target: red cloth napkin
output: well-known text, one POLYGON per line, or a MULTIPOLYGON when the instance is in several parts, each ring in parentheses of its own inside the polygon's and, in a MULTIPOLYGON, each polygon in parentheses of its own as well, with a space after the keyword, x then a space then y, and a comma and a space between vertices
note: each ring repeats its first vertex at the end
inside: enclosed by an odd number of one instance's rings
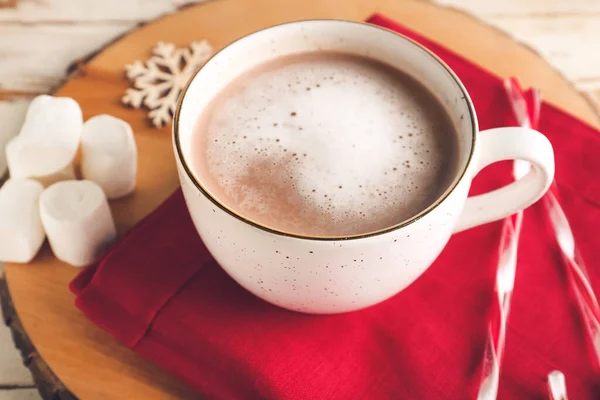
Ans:
MULTIPOLYGON (((181 194, 177 192, 115 245, 99 263, 83 271, 70 285, 77 295, 76 304, 86 316, 140 354, 174 374, 211 399, 463 399, 476 397, 488 321, 492 310, 494 279, 502 224, 494 223, 455 235, 437 261, 414 284, 390 300, 366 310, 335 316, 315 316, 298 314, 271 306, 242 289, 219 268, 199 239, 189 217, 181 194)), ((527 399, 546 398, 546 375, 556 368, 564 373, 571 399, 600 399, 600 378, 593 366, 581 322, 568 289, 561 256, 541 205, 526 210, 519 252, 518 267, 499 393, 500 399, 527 399)), ((541 110, 541 131, 547 134, 556 149, 557 179, 563 203, 595 286, 600 285, 600 234, 600 179, 600 137, 597 131, 546 103, 541 110)), ((455 54, 379 15, 368 20, 418 40, 445 60, 461 78, 475 102, 482 129, 515 124, 500 79, 455 54)), ((474 182, 472 193, 487 191, 510 181, 509 165, 498 164, 487 169, 474 182)))

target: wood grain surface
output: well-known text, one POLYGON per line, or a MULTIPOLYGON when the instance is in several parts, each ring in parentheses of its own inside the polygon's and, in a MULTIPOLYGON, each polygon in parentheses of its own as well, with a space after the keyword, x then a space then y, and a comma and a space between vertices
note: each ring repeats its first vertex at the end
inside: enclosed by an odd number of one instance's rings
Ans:
MULTIPOLYGON (((105 49, 87 63, 80 65, 56 94, 74 97, 82 106, 85 119, 104 112, 128 120, 134 129, 139 149, 139 179, 135 195, 110 203, 120 232, 125 231, 152 210, 178 186, 168 128, 154 129, 147 123, 145 111, 126 109, 118 103, 128 84, 122 75, 124 65, 138 59, 145 60, 157 41, 170 41, 184 47, 194 40, 207 39, 218 49, 249 32, 284 21, 313 18, 331 18, 363 20, 377 10, 473 60, 501 76, 518 75, 525 84, 540 87, 546 99, 592 124, 600 126, 600 119, 592 106, 561 73, 549 66, 539 54, 518 44, 509 36, 459 11, 441 8, 426 2, 407 0, 296 0, 284 2, 277 0, 219 0, 187 8, 134 31, 105 49)), ((194 398, 198 396, 170 375, 136 355, 83 317, 73 305, 73 298, 66 286, 78 271, 57 261, 46 246, 32 264, 24 265, 6 265, 6 277, 11 297, 24 329, 39 355, 70 390, 81 399, 103 399, 126 398, 161 399, 194 398)), ((9 90, 25 92, 47 91, 50 86, 39 79, 42 84, 16 86, 9 90)), ((120 32, 130 28, 136 23, 120 17, 113 22, 120 32)), ((90 21, 72 32, 85 34, 96 21, 90 16, 90 21)), ((24 107, 25 103, 11 103, 8 107, 24 107)), ((74 38, 73 47, 77 48, 79 42, 74 38)), ((0 72, 0 85, 5 77, 0 72)), ((111 0, 115 8, 121 7, 111 0)), ((123 15, 128 12, 125 5, 123 15)))

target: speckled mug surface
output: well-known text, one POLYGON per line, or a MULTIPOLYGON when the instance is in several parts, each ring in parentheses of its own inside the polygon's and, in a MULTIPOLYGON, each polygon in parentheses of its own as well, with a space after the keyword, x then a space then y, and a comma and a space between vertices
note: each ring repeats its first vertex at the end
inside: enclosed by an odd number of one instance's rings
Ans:
POLYGON ((439 255, 452 233, 503 218, 532 204, 546 192, 554 176, 554 155, 549 141, 539 131, 523 128, 501 128, 479 132, 474 107, 463 85, 450 68, 429 51, 406 37, 381 28, 361 23, 329 20, 293 22, 268 28, 240 39, 219 52, 196 73, 181 96, 173 125, 173 141, 180 181, 190 215, 205 245, 224 270, 241 285, 257 296, 271 303, 291 310, 310 313, 340 313, 368 307, 395 295, 417 279, 439 255), (339 51, 370 57, 391 65, 411 75, 432 91, 445 106, 458 131, 460 145, 458 171, 449 188, 432 204, 410 219, 376 232, 340 237, 312 237, 281 231, 262 225, 236 212, 213 196, 190 167, 191 137, 198 117, 208 104, 227 84, 250 68, 280 56, 316 50, 339 51), (485 194, 467 198, 472 178, 486 166, 499 160, 520 159, 530 162, 533 167, 527 175, 512 184, 485 194))

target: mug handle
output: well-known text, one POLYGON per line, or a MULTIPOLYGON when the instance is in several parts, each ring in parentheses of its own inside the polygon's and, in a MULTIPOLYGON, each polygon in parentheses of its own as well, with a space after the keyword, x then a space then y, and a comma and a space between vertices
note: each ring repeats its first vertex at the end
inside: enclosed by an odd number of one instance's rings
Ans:
POLYGON ((504 160, 523 160, 532 164, 530 171, 522 178, 501 188, 480 195, 468 197, 454 231, 456 233, 480 225, 504 218, 530 206, 544 195, 549 188, 554 178, 554 152, 548 139, 541 133, 532 129, 520 127, 506 127, 486 130, 479 133, 478 138, 479 153, 474 171, 473 177, 485 167, 493 163, 504 160))

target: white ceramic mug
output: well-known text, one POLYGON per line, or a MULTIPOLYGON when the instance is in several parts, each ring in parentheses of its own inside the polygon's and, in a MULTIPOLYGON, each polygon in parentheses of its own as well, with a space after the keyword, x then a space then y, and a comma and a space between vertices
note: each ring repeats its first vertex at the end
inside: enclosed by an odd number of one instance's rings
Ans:
POLYGON ((189 211, 202 240, 223 269, 242 286, 260 298, 287 309, 312 313, 340 313, 367 307, 389 298, 404 289, 422 274, 438 256, 453 233, 503 218, 531 205, 545 193, 552 181, 554 173, 553 149, 545 136, 535 130, 512 127, 478 132, 478 125, 473 105, 462 83, 446 64, 426 49, 406 37, 381 28, 361 23, 327 20, 316 20, 289 23, 268 28, 239 39, 218 53, 197 72, 182 95, 175 117, 173 138, 180 181, 189 211), (213 196, 190 167, 191 139, 196 121, 207 105, 228 83, 248 69, 274 58, 290 54, 316 50, 331 50, 359 54, 378 59, 410 74, 430 89, 445 105, 459 133, 459 171, 447 191, 432 204, 410 219, 376 232, 344 237, 310 237, 281 231, 259 224, 236 212, 213 196), (472 179, 484 167, 497 161, 513 159, 529 161, 533 167, 526 176, 504 187, 482 195, 467 198, 472 179))

